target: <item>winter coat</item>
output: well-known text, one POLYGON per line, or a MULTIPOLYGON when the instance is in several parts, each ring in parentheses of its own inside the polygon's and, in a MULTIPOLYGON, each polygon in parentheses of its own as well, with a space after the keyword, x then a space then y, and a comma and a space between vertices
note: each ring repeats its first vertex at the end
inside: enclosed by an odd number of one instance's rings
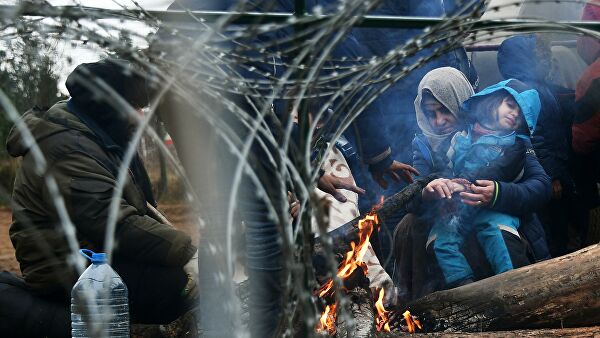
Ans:
MULTIPOLYGON (((12 157, 23 157, 22 164, 17 173, 13 194, 13 221, 9 233, 25 280, 30 287, 43 293, 68 292, 78 277, 71 263, 73 255, 59 217, 59 212, 55 204, 61 202, 54 199, 47 184, 47 177, 54 178, 75 231, 79 246, 102 252, 109 206, 116 181, 117 169, 121 163, 122 149, 82 110, 74 112, 74 106, 68 107, 67 102, 59 102, 47 111, 30 111, 23 116, 23 121, 32 134, 46 160, 46 171, 41 173, 28 143, 23 141, 23 136, 17 128, 13 128, 7 140, 7 150, 12 157)), ((115 235, 114 261, 133 261, 143 264, 181 267, 187 263, 196 250, 188 235, 158 221, 151 216, 147 203, 151 201, 141 182, 146 174, 142 166, 136 168, 132 166, 121 198, 115 235)))
POLYGON ((569 151, 568 136, 569 116, 561 107, 552 88, 545 80, 548 68, 551 64, 551 53, 544 55, 536 55, 536 44, 539 43, 535 35, 524 35, 509 38, 502 43, 498 51, 498 66, 502 75, 505 79, 514 78, 523 82, 538 91, 541 103, 541 109, 536 126, 536 130, 532 135, 532 143, 539 160, 544 169, 553 180, 559 179, 563 185, 570 185, 572 181, 568 169, 569 151))
MULTIPOLYGON (((521 134, 518 130, 506 135, 485 134, 474 140, 473 136, 477 128, 470 126, 467 130, 456 134, 452 139, 450 148, 447 153, 451 167, 456 177, 466 178, 471 181, 478 179, 484 179, 507 182, 518 180, 522 171, 526 149, 524 142, 529 139, 528 134, 521 134)), ((534 133, 540 109, 540 101, 536 90, 530 88, 520 81, 509 79, 488 87, 469 98, 463 105, 467 118, 475 121, 473 107, 477 101, 486 99, 489 95, 502 91, 506 92, 512 96, 519 106, 530 134, 534 133)))
POLYGON ((532 249, 536 261, 544 260, 550 258, 550 254, 544 229, 538 218, 533 211, 538 210, 549 201, 552 193, 552 189, 550 177, 546 173, 540 164, 530 143, 528 142, 525 159, 525 163, 521 180, 517 182, 496 182, 496 190, 494 198, 489 208, 495 211, 519 216, 522 224, 519 230, 525 237, 532 249))
POLYGON ((446 151, 450 145, 451 138, 449 138, 439 146, 440 151, 433 151, 426 137, 422 134, 416 134, 412 142, 413 158, 412 166, 419 171, 422 176, 426 176, 432 173, 437 173, 442 177, 448 177, 452 176, 452 172, 448 167, 449 161, 446 155, 446 151))
POLYGON ((474 141, 472 127, 467 130, 457 134, 453 137, 447 156, 450 160, 449 165, 453 172, 453 177, 463 178, 471 182, 480 179, 490 180, 502 182, 511 182, 520 179, 524 165, 526 148, 523 139, 517 136, 515 132, 505 135, 500 136, 491 134, 489 135, 483 135, 474 141))

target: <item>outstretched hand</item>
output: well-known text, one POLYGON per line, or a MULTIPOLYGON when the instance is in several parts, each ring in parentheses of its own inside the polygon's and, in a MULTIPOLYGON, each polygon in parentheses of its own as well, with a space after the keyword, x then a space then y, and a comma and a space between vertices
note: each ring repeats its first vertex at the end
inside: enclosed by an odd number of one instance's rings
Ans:
POLYGON ((467 190, 466 184, 467 180, 458 179, 454 179, 438 178, 428 183, 422 191, 422 195, 423 199, 427 200, 446 199, 451 199, 454 193, 463 192, 467 190))
POLYGON ((339 189, 349 190, 358 194, 364 194, 365 190, 361 188, 350 183, 346 182, 341 179, 330 174, 325 173, 321 176, 318 181, 317 188, 328 194, 332 195, 335 199, 342 203, 346 202, 347 199, 339 189))
POLYGON ((420 174, 415 168, 409 165, 394 160, 390 166, 381 172, 377 172, 372 174, 373 179, 385 190, 388 186, 388 182, 384 179, 385 175, 389 175, 394 181, 399 182, 402 180, 408 183, 412 183, 413 179, 412 175, 416 175, 419 176, 420 174))

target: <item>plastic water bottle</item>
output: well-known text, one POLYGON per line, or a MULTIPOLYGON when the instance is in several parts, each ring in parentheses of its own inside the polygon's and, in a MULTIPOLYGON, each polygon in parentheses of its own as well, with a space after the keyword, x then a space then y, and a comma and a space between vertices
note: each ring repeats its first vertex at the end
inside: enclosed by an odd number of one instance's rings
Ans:
POLYGON ((79 252, 93 263, 84 271, 73 288, 71 294, 71 319, 72 337, 105 337, 116 338, 129 337, 129 320, 128 289, 118 274, 107 263, 106 253, 95 253, 91 250, 83 249, 79 252))

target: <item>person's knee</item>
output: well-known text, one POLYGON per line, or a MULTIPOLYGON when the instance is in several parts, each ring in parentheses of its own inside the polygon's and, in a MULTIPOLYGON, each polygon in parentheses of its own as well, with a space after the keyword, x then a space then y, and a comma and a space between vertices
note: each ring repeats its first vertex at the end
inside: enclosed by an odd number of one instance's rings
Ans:
POLYGON ((48 299, 35 294, 30 290, 9 281, 7 281, 8 273, 3 271, 0 275, 0 331, 3 337, 46 337, 53 338, 70 337, 70 315, 68 299, 48 299))

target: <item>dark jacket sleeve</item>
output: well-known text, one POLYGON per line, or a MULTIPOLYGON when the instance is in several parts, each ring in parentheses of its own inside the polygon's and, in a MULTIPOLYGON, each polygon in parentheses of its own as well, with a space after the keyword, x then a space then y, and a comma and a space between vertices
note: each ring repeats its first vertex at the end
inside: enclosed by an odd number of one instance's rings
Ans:
POLYGON ((550 199, 552 190, 551 181, 549 177, 541 166, 536 157, 534 152, 529 148, 525 157, 525 162, 523 176, 518 183, 497 182, 495 197, 491 208, 496 211, 517 215, 524 215, 535 211, 543 205, 550 199))
POLYGON ((520 176, 524 168, 526 148, 525 142, 522 139, 518 138, 515 144, 504 149, 502 155, 487 165, 475 170, 458 173, 457 177, 465 178, 472 182, 476 180, 492 180, 500 182, 512 182, 520 176))
MULTIPOLYGON (((364 109, 353 122, 356 141, 359 146, 359 154, 364 163, 368 165, 370 172, 379 172, 390 166, 393 161, 392 156, 392 149, 382 130, 383 118, 381 96, 363 108, 364 109)), ((364 58, 372 56, 374 52, 366 45, 358 40, 365 38, 360 34, 350 34, 334 48, 331 55, 333 59, 339 59, 346 58, 351 59, 364 58)), ((357 102, 361 97, 371 95, 381 85, 372 85, 374 86, 354 88, 356 91, 349 95, 350 99, 340 101, 334 104, 334 111, 350 112, 356 109, 357 102)), ((355 81, 354 77, 348 77, 340 80, 339 86, 345 85, 348 81, 355 81)))
POLYGON ((568 117, 556 100, 545 88, 539 88, 542 101, 542 109, 539 116, 534 133, 531 138, 533 146, 538 157, 540 163, 552 180, 559 179, 565 183, 570 181, 567 165, 568 155, 569 150, 568 146, 567 129, 568 117))
MULTIPOLYGON (((51 171, 57 181, 79 239, 90 243, 96 248, 102 248, 104 240, 111 199, 116 182, 115 177, 87 152, 75 151, 65 155, 53 164, 51 171)), ((132 260, 155 265, 174 266, 184 266, 197 250, 192 244, 190 236, 170 226, 161 223, 146 214, 145 200, 141 196, 132 204, 122 197, 120 201, 115 237, 115 254, 132 260)))

